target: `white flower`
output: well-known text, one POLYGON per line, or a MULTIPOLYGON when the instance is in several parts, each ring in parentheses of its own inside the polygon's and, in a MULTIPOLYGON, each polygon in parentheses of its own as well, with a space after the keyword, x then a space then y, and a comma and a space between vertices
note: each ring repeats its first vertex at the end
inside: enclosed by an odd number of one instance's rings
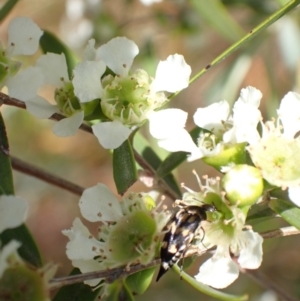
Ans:
POLYGON ((291 199, 296 205, 300 205, 298 194, 300 187, 300 173, 297 167, 300 159, 300 138, 296 135, 300 129, 300 95, 294 92, 289 92, 282 100, 279 109, 277 110, 278 116, 278 121, 268 121, 262 124, 262 136, 259 140, 252 143, 247 147, 252 160, 256 167, 258 167, 264 179, 268 181, 271 184, 282 188, 283 189, 289 188, 289 195, 291 199))
MULTIPOLYGON (((152 198, 148 195, 143 193, 135 194, 133 193, 119 202, 109 189, 104 184, 100 184, 85 190, 79 202, 79 207, 84 218, 91 222, 97 222, 102 223, 98 229, 98 236, 94 237, 78 218, 73 222, 73 227, 69 230, 64 230, 62 234, 67 235, 70 241, 67 245, 67 256, 71 260, 73 265, 79 268, 83 272, 89 272, 103 269, 112 268, 126 264, 139 263, 146 264, 154 258, 158 242, 158 237, 169 218, 169 214, 163 211, 158 212, 155 208, 155 204, 152 198)), ((100 279, 93 281, 85 282, 90 285, 96 285, 100 279)))
POLYGON ((173 152, 180 151, 184 151, 198 154, 198 149, 192 139, 190 135, 184 128, 187 118, 187 113, 182 110, 178 109, 166 109, 156 112, 154 111, 149 114, 149 130, 152 136, 158 139, 158 145, 163 148, 169 151, 173 152))
POLYGON ((35 53, 38 49, 39 44, 39 40, 43 33, 39 28, 30 18, 26 17, 17 17, 12 19, 8 27, 8 41, 6 49, 0 44, 1 53, 0 54, 0 59, 2 67, 0 70, 0 77, 1 79, 0 88, 2 88, 10 78, 14 76, 21 66, 21 63, 11 60, 11 58, 20 55, 31 55, 35 53))
POLYGON ((246 228, 245 223, 246 216, 244 210, 237 207, 237 205, 230 206, 229 200, 225 199, 224 189, 220 185, 220 178, 212 178, 204 177, 206 183, 202 184, 198 175, 194 172, 196 176, 200 190, 197 192, 183 186, 187 191, 183 195, 183 199, 175 201, 175 206, 181 207, 188 206, 201 206, 205 204, 213 205, 216 210, 212 212, 206 212, 206 221, 201 221, 201 228, 205 234, 200 241, 193 241, 198 247, 201 250, 217 246, 215 254, 200 267, 199 273, 195 276, 196 280, 216 288, 223 288, 229 285, 238 277, 239 269, 237 265, 231 258, 231 254, 238 258, 237 261, 241 267, 249 269, 255 269, 260 266, 262 259, 262 237, 258 234, 246 228))
POLYGON ((245 215, 237 208, 231 208, 233 215, 230 221, 222 220, 216 221, 209 224, 205 224, 205 238, 203 242, 204 245, 217 245, 217 249, 214 255, 200 266, 199 272, 195 277, 197 281, 219 289, 226 287, 236 280, 239 274, 239 267, 231 257, 230 253, 238 257, 238 263, 242 268, 251 269, 255 269, 259 267, 262 261, 262 244, 263 240, 261 236, 251 230, 244 230, 244 225, 245 215))
POLYGON ((162 2, 162 0, 140 0, 141 3, 147 6, 149 6, 153 4, 154 3, 162 2))
MULTIPOLYGON (((64 137, 74 135, 79 127, 82 123, 84 118, 84 109, 75 98, 72 85, 69 79, 66 60, 64 54, 47 53, 46 55, 43 55, 38 59, 35 67, 30 67, 21 72, 8 83, 9 95, 25 102, 27 110, 35 116, 39 118, 48 118, 55 113, 62 113, 68 117, 57 122, 56 122, 53 128, 53 132, 58 136, 64 137), (56 105, 52 105, 45 99, 38 94, 40 88, 50 85, 53 89, 53 95, 55 92, 55 97, 56 105)), ((104 73, 105 66, 102 66, 104 73)))
POLYGON ((19 197, 17 197, 10 195, 4 195, 0 196, 0 233, 7 229, 15 228, 21 225, 24 221, 26 217, 28 209, 28 203, 24 200, 19 197))
MULTIPOLYGON (((197 126, 205 130, 200 133, 197 145, 192 141, 191 137, 188 138, 188 134, 184 128, 186 117, 177 126, 172 129, 172 126, 176 123, 179 113, 166 116, 165 121, 159 122, 155 124, 155 134, 152 134, 155 138, 162 139, 159 143, 160 146, 172 152, 179 151, 184 151, 192 153, 187 161, 192 161, 200 158, 218 155, 223 149, 225 145, 233 145, 244 142, 250 143, 259 139, 257 125, 261 118, 261 114, 258 108, 260 101, 262 95, 260 91, 252 87, 248 87, 241 90, 240 96, 234 105, 232 115, 230 115, 228 102, 224 100, 213 104, 203 108, 198 108, 194 116, 194 121, 197 126), (169 136, 165 136, 160 138, 159 133, 160 131, 164 132, 164 127, 173 131, 169 131, 169 136), (183 143, 176 136, 176 130, 180 138, 184 134, 183 143)), ((182 116, 186 116, 184 111, 180 111, 182 116)), ((154 126, 150 126, 150 131, 153 131, 154 126)))
POLYGON ((106 148, 114 149, 120 146, 129 136, 134 128, 140 125, 147 119, 148 119, 153 111, 158 109, 167 102, 167 98, 162 91, 173 92, 183 89, 187 87, 191 71, 190 67, 185 62, 183 57, 177 54, 168 57, 166 61, 161 61, 158 65, 155 77, 152 82, 148 74, 143 70, 139 69, 130 73, 131 66, 135 57, 139 52, 137 45, 132 41, 124 37, 117 37, 97 49, 94 49, 94 40, 90 41, 85 51, 85 57, 88 61, 78 65, 75 70, 73 80, 75 95, 79 98, 82 103, 90 101, 95 98, 101 98, 101 108, 103 112, 110 121, 93 125, 93 131, 102 146, 106 148), (104 62, 108 68, 114 72, 116 76, 108 75, 103 78, 101 83, 99 80, 103 73, 96 71, 94 64, 101 61, 104 62))

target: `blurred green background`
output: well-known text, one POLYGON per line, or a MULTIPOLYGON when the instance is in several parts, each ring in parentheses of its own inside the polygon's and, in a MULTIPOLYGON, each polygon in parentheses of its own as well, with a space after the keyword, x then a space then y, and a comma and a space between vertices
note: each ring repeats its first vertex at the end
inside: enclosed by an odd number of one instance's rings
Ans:
MULTIPOLYGON (((7 26, 11 18, 21 15, 30 17, 42 28, 55 34, 70 47, 79 58, 88 40, 94 37, 97 47, 117 36, 125 36, 135 41, 141 51, 134 61, 134 68, 143 68, 154 76, 157 63, 171 54, 178 53, 184 55, 186 61, 192 68, 192 75, 197 73, 228 47, 287 2, 282 0, 225 0, 163 1, 150 6, 145 6, 137 0, 51 0, 20 0, 9 16, 2 23, 0 29, 0 39, 5 44, 7 37, 7 26)), ((300 60, 300 18, 299 9, 295 9, 249 42, 182 92, 170 102, 171 107, 180 108, 190 113, 187 125, 188 131, 194 127, 192 115, 198 107, 225 99, 231 103, 237 99, 241 88, 251 85, 261 90, 264 95, 260 107, 266 120, 276 116, 276 110, 282 97, 290 90, 299 92, 300 86, 299 76, 300 60)), ((2 106, 1 111, 5 117, 12 155, 52 173, 84 187, 89 187, 101 182, 107 185, 116 193, 113 181, 110 152, 103 149, 92 135, 79 131, 74 137, 66 138, 55 137, 51 130, 54 121, 36 119, 24 110, 2 106)), ((67 239, 61 233, 62 229, 70 228, 74 218, 80 215, 77 204, 79 197, 61 189, 15 171, 14 176, 16 194, 22 196, 30 202, 30 212, 27 223, 37 241, 46 261, 53 261, 59 264, 58 276, 67 275, 72 268, 65 254, 67 239)), ((264 260, 260 271, 268 276, 274 284, 280 286, 293 295, 300 297, 300 274, 299 237, 295 236, 264 241, 264 260)), ((136 300, 212 300, 190 287, 171 271, 162 278, 159 283, 153 283, 148 291, 136 300)), ((237 294, 250 292, 250 300, 269 301, 278 300, 275 295, 266 290, 246 275, 240 275, 239 279, 225 291, 237 294)), ((201 162, 197 161, 192 163, 184 163, 176 171, 176 179, 192 189, 197 189, 197 183, 191 171, 195 169, 201 175, 215 176, 216 172, 201 162)), ((256 231, 263 231, 286 225, 278 219, 263 221, 253 226, 256 231)), ((190 275, 195 275, 201 262, 209 257, 206 255, 196 260, 189 270, 190 275)), ((145 191, 150 190, 141 183, 136 183, 131 189, 135 191, 145 191)), ((157 148, 156 142, 152 141, 153 147, 162 157, 167 156, 165 152, 157 148)), ((39 54, 30 59, 24 58, 24 66, 32 64, 39 54)), ((146 127, 143 132, 150 142, 146 127)), ((97 228, 85 221, 86 225, 97 228)), ((44 95, 51 97, 45 90, 44 95)), ((1 6, 6 1, 0 1, 1 6)))

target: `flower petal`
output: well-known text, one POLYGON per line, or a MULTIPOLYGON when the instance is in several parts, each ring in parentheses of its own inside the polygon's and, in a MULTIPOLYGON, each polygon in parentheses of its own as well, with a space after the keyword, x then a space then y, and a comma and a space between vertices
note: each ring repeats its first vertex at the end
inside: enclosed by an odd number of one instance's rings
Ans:
POLYGON ((242 268, 251 269, 256 269, 261 265, 263 252, 262 247, 263 239, 259 234, 252 231, 253 230, 249 230, 247 231, 243 231, 240 235, 240 240, 243 244, 238 260, 238 262, 242 268))
POLYGON ((85 61, 80 63, 75 67, 74 72, 74 77, 72 81, 74 88, 74 94, 79 98, 80 102, 88 102, 98 98, 102 98, 103 90, 101 82, 101 77, 105 71, 106 67, 102 61, 85 61))
POLYGON ((149 129, 152 136, 157 139, 165 139, 171 136, 175 136, 177 132, 185 127, 186 122, 188 115, 188 113, 182 110, 178 109, 166 109, 155 112, 155 111, 149 113, 148 117, 149 121, 149 129))
POLYGON ((8 27, 8 42, 7 51, 11 56, 24 55, 31 55, 35 53, 38 49, 39 44, 39 40, 43 33, 40 29, 30 18, 26 17, 15 17, 10 23, 8 27))
POLYGON ((28 68, 20 72, 13 77, 8 79, 7 83, 7 87, 9 92, 9 96, 23 101, 25 102, 36 96, 38 90, 43 84, 43 75, 41 71, 38 67, 28 67, 28 68))
POLYGON ((283 125, 284 135, 287 138, 293 139, 295 135, 300 129, 300 94, 293 92, 288 92, 284 97, 281 102, 279 109, 278 108, 277 113, 283 125))
POLYGON ((198 158, 200 158, 200 153, 199 149, 193 141, 190 135, 185 129, 181 129, 176 132, 176 134, 165 139, 162 139, 158 141, 158 145, 168 151, 173 152, 181 151, 188 152, 192 154, 190 160, 194 160, 198 158))
POLYGON ((288 192, 289 197, 292 202, 299 207, 300 207, 300 187, 289 187, 288 192))
POLYGON ((63 119, 59 121, 54 124, 53 129, 54 134, 60 137, 67 137, 75 135, 78 129, 82 123, 84 118, 84 113, 85 112, 81 111, 76 113, 69 117, 63 119))
POLYGON ((167 109, 156 112, 154 111, 149 114, 149 128, 151 135, 155 138, 159 140, 158 143, 159 146, 169 151, 173 152, 180 151, 184 151, 192 153, 192 157, 196 158, 199 154, 199 149, 193 141, 190 135, 184 128, 186 121, 187 117, 187 113, 179 109, 167 109))
POLYGON ((44 78, 44 84, 54 85, 56 87, 60 87, 64 84, 62 83, 69 81, 68 71, 67 66, 66 59, 64 54, 47 53, 47 54, 40 56, 38 60, 37 61, 36 66, 40 68, 43 74, 44 78))
POLYGON ((133 63, 133 60, 139 52, 138 46, 131 40, 130 40, 125 37, 116 37, 108 42, 107 44, 103 45, 97 49, 97 54, 96 56, 97 60, 103 60, 108 67, 115 73, 120 76, 126 76, 133 63))
POLYGON ((83 61, 94 61, 96 57, 95 40, 96 39, 90 39, 85 49, 84 50, 83 57, 83 61))
POLYGON ((74 227, 70 230, 65 230, 64 234, 68 236, 73 238, 67 243, 66 250, 67 257, 71 260, 88 260, 92 259, 100 253, 99 249, 103 248, 105 245, 104 243, 99 241, 93 237, 90 233, 86 235, 87 228, 83 225, 78 218, 73 222, 74 227), (68 234, 68 231, 72 231, 72 235, 68 234), (80 229, 83 228, 83 231, 80 229))
POLYGON ((239 274, 239 270, 238 267, 230 257, 229 254, 226 256, 216 253, 212 258, 208 260, 203 264, 201 266, 199 270, 199 274, 195 275, 196 280, 205 284, 211 286, 215 288, 220 289, 224 288, 228 286, 236 280, 239 274))
POLYGON ((247 89, 242 89, 240 98, 238 100, 234 105, 233 110, 233 127, 231 130, 231 134, 227 133, 223 136, 224 141, 228 143, 229 142, 236 143, 247 142, 251 144, 256 143, 260 138, 259 134, 257 130, 257 126, 259 122, 262 118, 260 110, 258 108, 260 101, 262 95, 260 91, 252 87, 245 88, 247 89))
POLYGON ((33 98, 29 99, 31 100, 26 101, 26 109, 33 115, 38 118, 45 119, 46 119, 52 116, 52 115, 58 111, 57 106, 53 105, 51 105, 48 101, 38 95, 33 98))
POLYGON ((4 272, 9 265, 9 263, 7 259, 14 253, 18 250, 17 249, 21 246, 21 243, 15 240, 11 240, 10 242, 3 247, 0 251, 0 280, 4 272))
POLYGON ((212 131, 212 129, 215 134, 217 134, 219 130, 223 130, 224 128, 224 121, 228 121, 227 120, 229 116, 230 109, 229 105, 227 101, 223 100, 223 101, 218 102, 210 105, 204 108, 198 108, 196 112, 193 117, 194 119, 195 124, 199 127, 212 131))
POLYGON ((108 187, 100 183, 92 187, 85 190, 80 198, 79 205, 81 212, 85 219, 92 222, 102 221, 103 222, 112 221, 116 221, 122 216, 123 216, 119 202, 113 194, 108 188, 108 187))
POLYGON ((242 89, 240 95, 239 100, 238 98, 237 102, 243 102, 244 104, 248 104, 256 108, 258 108, 260 104, 260 101, 262 97, 262 95, 261 91, 251 86, 249 86, 247 87, 242 89))
POLYGON ((140 0, 141 3, 147 6, 154 4, 152 3, 157 3, 163 1, 161 0, 140 0))
POLYGON ((28 203, 20 197, 16 197, 12 195, 3 195, 1 196, 0 197, 0 233, 7 229, 15 228, 21 225, 24 221, 26 217, 28 209, 28 203))
POLYGON ((148 117, 149 119, 149 128, 151 135, 155 138, 159 140, 158 143, 159 146, 171 152, 183 151, 193 153, 195 158, 199 152, 199 150, 193 140, 189 133, 184 128, 187 117, 187 113, 179 109, 167 109, 156 112, 151 112, 148 117))
POLYGON ((106 149, 115 149, 122 145, 122 144, 130 135, 132 131, 121 123, 120 121, 116 120, 115 120, 111 122, 103 122, 92 126, 92 129, 94 134, 97 138, 100 144, 106 149))
MULTIPOLYGON (((90 260, 72 260, 72 265, 80 269, 81 273, 87 273, 97 271, 99 271, 103 269, 103 265, 96 260, 92 259, 90 260)), ((97 278, 99 279, 88 280, 84 281, 84 283, 92 287, 97 286, 101 279, 97 278)))
POLYGON ((191 72, 191 68, 185 61, 183 56, 178 54, 174 54, 169 56, 166 61, 160 61, 157 67, 155 78, 152 84, 152 88, 154 89, 154 92, 164 91, 171 92, 176 92, 188 87, 191 72))

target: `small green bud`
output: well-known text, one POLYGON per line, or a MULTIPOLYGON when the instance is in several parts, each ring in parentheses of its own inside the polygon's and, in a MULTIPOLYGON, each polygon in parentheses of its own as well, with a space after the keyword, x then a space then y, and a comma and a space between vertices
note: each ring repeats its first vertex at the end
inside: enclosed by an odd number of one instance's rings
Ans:
POLYGON ((39 270, 35 270, 28 268, 26 265, 20 264, 6 269, 0 281, 0 300, 23 301, 49 301, 49 288, 46 281, 50 279, 45 279, 45 275, 43 269, 39 270))
POLYGON ((218 155, 207 157, 202 158, 202 159, 205 163, 214 167, 218 170, 222 170, 222 167, 225 167, 233 163, 234 164, 242 164, 246 163, 246 153, 245 149, 246 143, 240 143, 233 146, 231 146, 225 145, 223 149, 218 155))
POLYGON ((257 202, 263 192, 263 180, 259 170, 256 168, 245 164, 243 165, 236 165, 226 173, 222 180, 222 184, 224 189, 226 193, 226 197, 232 205, 237 204, 239 207, 250 206, 257 202))

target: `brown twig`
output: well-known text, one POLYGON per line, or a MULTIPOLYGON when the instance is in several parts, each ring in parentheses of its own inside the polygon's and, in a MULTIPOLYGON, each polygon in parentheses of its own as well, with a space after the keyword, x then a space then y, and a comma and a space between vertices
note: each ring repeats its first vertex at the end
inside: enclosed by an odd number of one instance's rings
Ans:
MULTIPOLYGON (((26 106, 24 102, 14 98, 11 98, 7 95, 1 92, 0 93, 0 104, 3 104, 17 107, 19 108, 26 109, 26 106)), ((154 169, 144 159, 135 149, 134 154, 136 160, 142 168, 148 171, 150 175, 154 178, 156 174, 154 169)), ((180 197, 167 185, 163 179, 158 180, 158 185, 162 188, 162 192, 169 197, 174 200, 180 197)), ((92 129, 89 125, 83 124, 80 127, 80 129, 88 133, 93 133, 92 129)), ((58 121, 66 117, 60 114, 56 113, 50 117, 50 119, 58 121)), ((27 168, 21 171, 25 173, 27 170, 34 169, 38 169, 34 167, 27 164, 27 168)), ((40 180, 45 180, 47 172, 43 171, 43 176, 40 180)), ((30 174, 38 178, 39 178, 40 173, 30 174)), ((60 182, 50 182, 55 185, 60 182)), ((58 187, 64 188, 62 185, 58 187)), ((51 175, 48 176, 51 178, 51 175)), ((58 177, 55 178, 59 179, 58 177)))
POLYGON ((56 186, 66 190, 77 195, 81 196, 84 190, 85 189, 73 183, 61 178, 32 165, 25 162, 17 158, 13 157, 11 157, 11 159, 12 167, 16 170, 25 174, 30 175, 48 183, 56 186))
POLYGON ((81 282, 88 280, 92 280, 100 278, 105 279, 107 283, 111 283, 120 278, 126 277, 137 272, 153 267, 160 264, 160 259, 152 260, 148 265, 143 265, 139 264, 128 267, 124 266, 117 268, 102 271, 98 271, 81 274, 57 278, 50 280, 50 289, 56 289, 62 286, 73 284, 81 282))
POLYGON ((268 231, 260 233, 261 236, 265 239, 280 237, 293 235, 297 235, 300 234, 300 230, 292 226, 288 227, 280 228, 279 229, 268 231))

